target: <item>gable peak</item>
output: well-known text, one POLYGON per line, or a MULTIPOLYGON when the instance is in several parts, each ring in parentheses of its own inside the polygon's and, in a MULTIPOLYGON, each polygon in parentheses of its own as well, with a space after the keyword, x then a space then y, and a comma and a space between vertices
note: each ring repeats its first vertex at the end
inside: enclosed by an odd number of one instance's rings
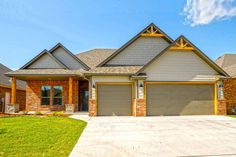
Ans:
POLYGON ((141 34, 141 36, 147 36, 156 37, 154 36, 159 37, 164 37, 165 36, 159 28, 153 23, 151 23, 141 34))
POLYGON ((173 43, 173 46, 170 47, 170 50, 187 50, 191 51, 196 49, 192 46, 192 45, 190 41, 185 37, 182 35, 176 39, 173 43))

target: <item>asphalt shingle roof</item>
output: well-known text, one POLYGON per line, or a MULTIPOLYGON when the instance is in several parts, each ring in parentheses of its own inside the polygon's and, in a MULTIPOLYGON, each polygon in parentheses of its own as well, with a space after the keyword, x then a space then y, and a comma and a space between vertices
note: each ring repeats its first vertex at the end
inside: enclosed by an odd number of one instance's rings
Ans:
POLYGON ((80 70, 75 70, 59 69, 27 69, 23 70, 17 70, 13 72, 12 70, 12 72, 8 72, 7 75, 11 76, 12 75, 77 75, 82 76, 82 72, 81 74, 80 70))
MULTIPOLYGON (((5 76, 5 73, 10 72, 12 72, 12 70, 0 63, 0 85, 5 85, 3 86, 11 87, 10 77, 5 76)), ((17 88, 21 89, 25 89, 26 85, 27 84, 23 81, 17 80, 17 88)))
POLYGON ((218 57, 220 58, 217 58, 215 62, 232 77, 235 77, 236 75, 236 54, 223 54, 225 55, 218 57))
POLYGON ((112 74, 127 75, 134 74, 142 68, 144 66, 112 66, 108 67, 98 67, 94 69, 87 71, 89 72, 83 72, 86 74, 112 74))
POLYGON ((108 57, 118 49, 93 49, 88 51, 82 52, 76 55, 78 58, 86 64, 92 69, 94 69, 94 68, 108 57))

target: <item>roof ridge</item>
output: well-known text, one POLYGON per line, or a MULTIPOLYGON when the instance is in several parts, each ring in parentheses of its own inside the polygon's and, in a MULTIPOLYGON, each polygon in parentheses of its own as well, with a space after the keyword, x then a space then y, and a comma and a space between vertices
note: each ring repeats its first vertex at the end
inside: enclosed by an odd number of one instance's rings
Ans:
POLYGON ((117 50, 119 48, 92 48, 94 49, 85 50, 87 51, 82 51, 76 54, 77 55, 84 53, 86 53, 97 50, 117 50))

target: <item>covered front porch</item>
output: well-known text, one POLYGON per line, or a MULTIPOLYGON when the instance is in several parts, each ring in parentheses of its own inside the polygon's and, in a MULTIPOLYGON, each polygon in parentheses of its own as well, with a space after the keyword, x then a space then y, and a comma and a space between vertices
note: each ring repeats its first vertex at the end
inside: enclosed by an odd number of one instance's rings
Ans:
POLYGON ((11 89, 11 102, 8 106, 7 112, 14 113, 19 111, 18 105, 16 102, 16 91, 17 79, 26 81, 27 84, 26 89, 26 103, 25 105, 26 111, 64 111, 72 113, 73 112, 77 112, 88 111, 89 84, 86 78, 77 70, 51 69, 42 70, 36 69, 38 70, 21 70, 9 73, 6 74, 11 77, 12 88, 11 89))

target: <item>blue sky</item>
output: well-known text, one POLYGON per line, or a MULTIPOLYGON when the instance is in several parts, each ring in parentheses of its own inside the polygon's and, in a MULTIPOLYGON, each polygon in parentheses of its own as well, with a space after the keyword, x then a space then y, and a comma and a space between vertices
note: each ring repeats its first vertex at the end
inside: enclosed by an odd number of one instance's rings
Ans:
POLYGON ((1 0, 0 3, 0 63, 1 63, 13 69, 19 68, 44 49, 49 49, 59 42, 60 42, 75 54, 84 51, 95 48, 118 48, 149 24, 153 22, 165 32, 174 39, 183 34, 213 60, 225 53, 236 53, 236 16, 236 4, 234 0, 207 0, 180 0, 176 1, 170 0, 141 0, 137 1, 133 0, 77 0, 21 0, 13 0, 9 1, 5 0, 1 0))

